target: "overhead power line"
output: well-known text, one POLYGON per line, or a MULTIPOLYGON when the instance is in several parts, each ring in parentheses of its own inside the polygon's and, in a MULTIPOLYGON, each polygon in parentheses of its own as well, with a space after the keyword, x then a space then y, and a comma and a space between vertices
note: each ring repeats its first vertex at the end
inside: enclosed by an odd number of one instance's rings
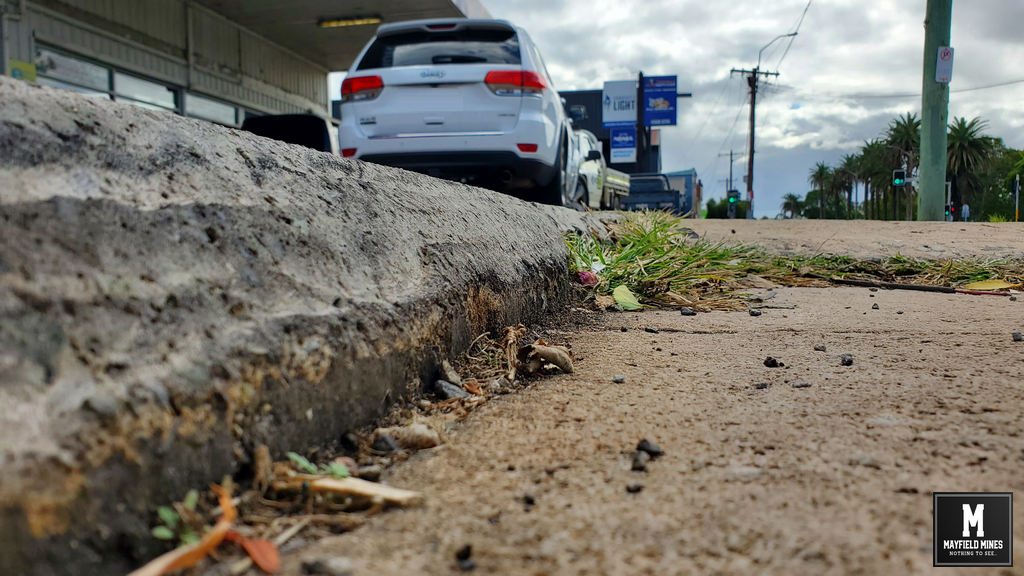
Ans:
MULTIPOLYGON (((794 34, 798 33, 801 26, 813 0, 809 0, 794 30, 794 34)), ((785 59, 794 41, 796 36, 794 35, 790 40, 780 60, 776 66, 776 70, 777 72, 782 63, 785 59)))
MULTIPOLYGON (((848 93, 850 94, 806 91, 790 86, 785 86, 779 85, 776 89, 783 90, 791 90, 799 94, 807 96, 815 96, 839 99, 852 99, 856 100, 865 99, 890 99, 913 98, 921 98, 921 92, 911 93, 877 94, 865 93, 848 93)), ((949 93, 961 93, 985 90, 1017 84, 1024 83, 1024 78, 1012 80, 997 83, 953 90, 949 93)))

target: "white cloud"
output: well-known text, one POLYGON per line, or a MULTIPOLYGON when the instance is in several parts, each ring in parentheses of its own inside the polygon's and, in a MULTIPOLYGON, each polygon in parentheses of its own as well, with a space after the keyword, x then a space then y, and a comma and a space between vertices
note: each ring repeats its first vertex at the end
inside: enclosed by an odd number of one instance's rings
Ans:
MULTIPOLYGON (((732 149, 744 155, 747 135, 746 84, 740 77, 730 78, 730 69, 755 66, 760 48, 777 36, 790 31, 807 3, 800 0, 482 0, 492 14, 526 28, 541 49, 559 90, 600 88, 604 81, 632 78, 641 70, 646 74, 678 74, 681 90, 695 93, 692 101, 680 101, 680 126, 662 129, 664 169, 696 168, 711 195, 724 195, 724 185, 716 181, 728 174, 728 160, 717 155, 732 149)), ((783 39, 765 51, 761 67, 781 72, 776 86, 763 87, 759 96, 755 177, 758 215, 774 216, 785 192, 805 193, 808 168, 819 160, 834 163, 845 154, 855 151, 864 140, 877 137, 897 114, 920 110, 920 99, 844 97, 850 95, 916 93, 920 91, 925 0, 815 0, 782 66, 777 65, 786 47, 783 39)), ((972 0, 954 2, 952 45, 957 49, 952 90, 1024 78, 1024 36, 1020 33, 1024 4, 1021 0, 972 0)), ((990 122, 989 135, 1003 137, 1009 145, 1024 149, 1024 84, 982 91, 955 93, 951 95, 950 116, 982 117, 990 122)), ((735 164, 735 174, 745 173, 745 165, 735 164)))

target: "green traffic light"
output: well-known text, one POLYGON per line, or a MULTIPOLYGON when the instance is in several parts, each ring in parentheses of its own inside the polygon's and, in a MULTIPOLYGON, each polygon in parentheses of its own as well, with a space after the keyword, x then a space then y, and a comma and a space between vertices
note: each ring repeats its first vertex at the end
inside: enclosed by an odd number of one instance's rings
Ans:
POLYGON ((737 201, 737 199, 735 198, 729 198, 729 202, 732 203, 738 202, 737 201))

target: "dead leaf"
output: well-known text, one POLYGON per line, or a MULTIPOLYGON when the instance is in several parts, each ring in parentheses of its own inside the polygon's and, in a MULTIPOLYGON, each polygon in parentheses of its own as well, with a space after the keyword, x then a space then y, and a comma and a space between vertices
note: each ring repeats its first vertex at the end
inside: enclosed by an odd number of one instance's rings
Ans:
POLYGON ((274 544, 268 540, 262 539, 253 540, 249 539, 237 532, 232 531, 225 534, 225 539, 240 544, 257 566, 264 571, 268 573, 273 573, 280 567, 280 557, 279 552, 274 544))
POLYGON ((1004 290, 1021 286, 1020 283, 1015 284, 999 279, 995 279, 991 280, 988 280, 976 282, 963 286, 964 289, 973 290, 988 290, 992 291, 999 290, 1004 290))
POLYGON ((463 384, 463 388, 469 392, 475 395, 481 395, 482 393, 481 387, 477 383, 473 382, 468 382, 468 381, 463 384))

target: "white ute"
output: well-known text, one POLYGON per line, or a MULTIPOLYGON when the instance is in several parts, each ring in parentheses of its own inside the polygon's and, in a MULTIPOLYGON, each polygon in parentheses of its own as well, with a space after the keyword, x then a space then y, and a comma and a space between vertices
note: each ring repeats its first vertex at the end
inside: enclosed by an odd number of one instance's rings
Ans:
POLYGON ((538 50, 524 30, 502 20, 443 20, 401 22, 382 25, 354 62, 342 84, 342 118, 338 134, 342 155, 511 193, 550 204, 567 205, 576 187, 579 162, 578 148, 561 97, 557 94, 538 50))

